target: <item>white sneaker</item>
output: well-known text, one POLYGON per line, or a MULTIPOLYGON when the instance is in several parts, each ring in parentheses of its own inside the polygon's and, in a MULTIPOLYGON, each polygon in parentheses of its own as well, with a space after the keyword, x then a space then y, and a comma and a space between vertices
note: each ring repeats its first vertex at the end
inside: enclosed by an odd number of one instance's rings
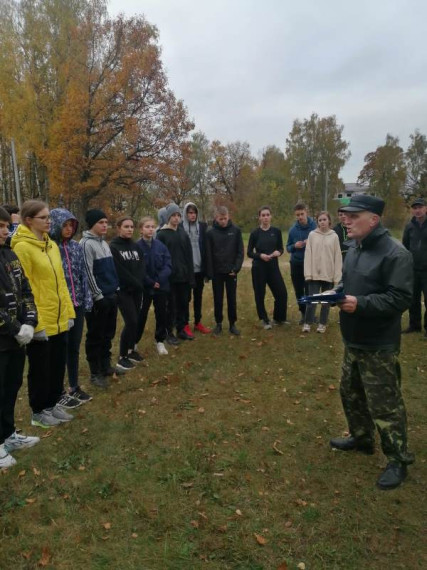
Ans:
POLYGON ((57 404, 52 408, 51 409, 52 415, 53 417, 61 422, 66 422, 71 421, 74 417, 74 416, 68 413, 61 407, 57 404))
POLYGON ((311 329, 310 325, 306 323, 305 323, 302 328, 302 332, 305 333, 309 333, 311 329))
POLYGON ((158 354, 161 355, 168 355, 168 352, 163 342, 158 342, 156 343, 158 354))
POLYGON ((9 454, 4 445, 5 444, 1 444, 0 447, 0 469, 3 469, 8 468, 13 466, 17 463, 15 459, 9 454))
POLYGON ((7 438, 4 443, 4 446, 7 452, 11 452, 12 451, 31 447, 40 442, 40 438, 35 436, 27 436, 23 434, 20 434, 15 431, 12 435, 7 438))
POLYGON ((265 331, 266 330, 271 330, 272 328, 272 324, 267 320, 262 320, 261 323, 265 331))
POLYGON ((326 329, 326 325, 319 324, 317 328, 317 332, 320 333, 325 333, 326 329))

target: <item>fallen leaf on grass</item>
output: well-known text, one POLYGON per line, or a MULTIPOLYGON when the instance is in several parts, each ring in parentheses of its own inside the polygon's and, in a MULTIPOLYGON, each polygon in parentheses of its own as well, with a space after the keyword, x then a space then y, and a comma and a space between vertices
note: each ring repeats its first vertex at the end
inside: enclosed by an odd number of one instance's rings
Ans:
POLYGON ((42 554, 41 559, 37 562, 38 566, 40 566, 44 567, 50 564, 51 557, 51 553, 48 547, 46 546, 42 548, 42 554))
POLYGON ((280 440, 276 440, 273 444, 273 449, 276 453, 280 455, 284 455, 283 451, 280 450, 277 446, 278 443, 281 443, 280 440))
POLYGON ((52 434, 52 430, 48 430, 44 435, 41 435, 41 438, 44 439, 50 437, 52 434))
POLYGON ((198 529, 199 527, 199 522, 195 520, 191 520, 193 521, 190 521, 191 526, 194 526, 192 527, 198 529))
POLYGON ((286 521, 285 526, 284 524, 285 528, 290 528, 292 525, 292 521, 288 520, 290 521, 286 521))
POLYGON ((23 470, 18 473, 18 477, 20 477, 20 478, 25 476, 26 474, 26 472, 27 471, 23 470))
POLYGON ((206 410, 202 407, 200 407, 199 409, 198 407, 198 412, 200 413, 204 413, 205 411, 206 410))
POLYGON ((29 560, 31 556, 31 552, 22 552, 21 555, 27 560, 29 560))
POLYGON ((79 471, 84 471, 86 469, 84 465, 80 465, 78 468, 79 471))
POLYGON ((298 564, 297 567, 300 570, 305 570, 306 566, 304 562, 302 562, 298 564))
POLYGON ((288 570, 288 566, 286 562, 284 562, 276 569, 279 570, 288 570))
POLYGON ((131 536, 133 538, 137 538, 138 536, 138 534, 136 533, 132 533, 131 536))
POLYGON ((33 467, 33 472, 35 476, 40 476, 40 472, 41 473, 37 468, 33 467))
POLYGON ((268 541, 263 536, 256 533, 254 533, 255 538, 258 544, 262 546, 264 546, 268 541))
POLYGON ((193 487, 194 483, 192 482, 185 482, 180 485, 184 488, 189 488, 193 487))
POLYGON ((106 530, 110 530, 112 526, 112 523, 110 522, 104 522, 106 523, 102 523, 102 525, 106 530))
POLYGON ((239 516, 242 516, 242 513, 240 509, 236 509, 235 513, 239 516))
POLYGON ((228 528, 227 525, 225 525, 217 527, 217 531, 221 533, 223 533, 227 532, 228 528))
POLYGON ((335 385, 331 384, 327 387, 330 388, 328 389, 332 391, 336 389, 335 385))
POLYGON ((36 502, 36 498, 26 498, 25 500, 27 504, 32 504, 36 502))

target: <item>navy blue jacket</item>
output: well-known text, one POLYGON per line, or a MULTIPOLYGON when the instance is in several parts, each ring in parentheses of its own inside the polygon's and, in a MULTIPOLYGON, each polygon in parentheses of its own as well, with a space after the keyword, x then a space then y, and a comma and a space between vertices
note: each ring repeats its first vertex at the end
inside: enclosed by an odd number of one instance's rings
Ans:
POLYGON ((304 264, 305 246, 302 248, 295 248, 295 242, 307 240, 310 232, 316 229, 316 223, 312 218, 308 217, 306 225, 302 225, 297 220, 291 228, 289 232, 288 239, 286 247, 287 251, 291 254, 290 262, 296 264, 304 264))
POLYGON ((151 248, 144 239, 140 239, 137 243, 140 247, 144 255, 145 267, 144 289, 150 294, 155 294, 158 292, 169 292, 170 289, 169 280, 172 270, 171 257, 167 248, 161 241, 154 239, 151 242, 151 248), (154 289, 154 285, 157 281, 160 285, 160 289, 154 289))

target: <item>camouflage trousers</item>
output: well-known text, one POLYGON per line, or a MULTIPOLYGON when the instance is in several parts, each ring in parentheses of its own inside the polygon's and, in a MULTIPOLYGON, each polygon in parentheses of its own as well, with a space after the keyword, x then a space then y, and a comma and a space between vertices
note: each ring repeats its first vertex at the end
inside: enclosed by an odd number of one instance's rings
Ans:
POLYGON ((366 441, 374 441, 376 427, 380 435, 382 451, 390 462, 398 462, 404 464, 413 463, 415 456, 407 451, 407 421, 406 412, 401 392, 401 372, 398 357, 398 351, 392 352, 381 350, 371 352, 353 348, 345 347, 340 389, 341 399, 351 435, 358 439, 366 441))

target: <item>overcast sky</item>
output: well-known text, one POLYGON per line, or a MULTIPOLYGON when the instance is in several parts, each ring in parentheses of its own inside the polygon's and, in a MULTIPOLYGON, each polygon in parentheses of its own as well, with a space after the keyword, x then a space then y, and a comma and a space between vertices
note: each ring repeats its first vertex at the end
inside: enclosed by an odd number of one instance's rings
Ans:
POLYGON ((218 139, 222 142, 247 141, 256 157, 266 146, 274 144, 283 150, 294 119, 308 118, 314 111, 320 116, 336 115, 338 123, 344 126, 343 136, 350 144, 352 156, 341 174, 345 182, 354 182, 363 165, 364 155, 384 143, 387 132, 399 137, 403 149, 409 145, 409 136, 416 128, 427 135, 427 40, 426 36, 427 2, 418 0, 110 0, 109 9, 111 16, 123 11, 128 16, 142 14, 159 29, 164 63, 171 87, 178 98, 183 99, 198 130, 202 130, 210 140, 218 139))

